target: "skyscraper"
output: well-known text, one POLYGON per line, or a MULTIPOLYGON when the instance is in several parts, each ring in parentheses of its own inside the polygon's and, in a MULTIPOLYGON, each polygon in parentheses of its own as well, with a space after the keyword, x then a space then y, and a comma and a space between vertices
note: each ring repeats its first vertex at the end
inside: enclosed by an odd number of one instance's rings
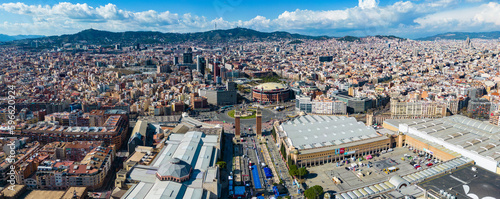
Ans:
POLYGON ((179 57, 175 56, 174 59, 174 65, 178 65, 179 63, 179 57))
POLYGON ((219 77, 220 75, 220 63, 221 62, 217 61, 217 59, 214 59, 213 72, 213 81, 216 82, 218 76, 219 77))
POLYGON ((192 50, 193 49, 189 48, 184 52, 183 57, 183 62, 184 64, 193 63, 192 54, 192 50))
POLYGON ((197 71, 201 73, 203 76, 205 72, 205 60, 202 56, 198 55, 196 56, 197 66, 197 71))

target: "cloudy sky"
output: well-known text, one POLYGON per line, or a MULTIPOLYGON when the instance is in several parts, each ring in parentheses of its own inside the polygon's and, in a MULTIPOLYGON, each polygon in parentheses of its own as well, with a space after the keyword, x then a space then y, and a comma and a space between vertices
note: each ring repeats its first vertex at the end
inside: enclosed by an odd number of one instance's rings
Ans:
POLYGON ((62 2, 53 0, 26 0, 21 2, 12 2, 0 3, 0 34, 16 35, 21 34, 57 35, 73 33, 90 28, 113 31, 128 31, 149 30, 165 32, 196 32, 216 29, 227 29, 239 26, 264 31, 284 31, 312 35, 344 36, 349 35, 360 36, 381 34, 382 35, 393 35, 410 38, 415 38, 453 31, 473 32, 486 31, 500 31, 500 1, 466 0, 411 0, 407 1, 389 0, 328 0, 324 1, 286 0, 192 0, 154 0, 148 1, 126 0, 99 0, 62 2))

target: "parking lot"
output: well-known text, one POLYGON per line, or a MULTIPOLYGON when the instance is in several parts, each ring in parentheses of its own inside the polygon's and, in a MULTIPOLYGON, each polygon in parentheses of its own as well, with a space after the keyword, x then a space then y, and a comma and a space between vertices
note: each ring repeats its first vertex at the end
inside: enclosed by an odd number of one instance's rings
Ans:
POLYGON ((417 155, 405 148, 396 148, 392 151, 378 156, 374 156, 373 159, 360 161, 364 164, 360 168, 358 165, 356 170, 347 170, 346 167, 351 167, 352 163, 357 163, 359 166, 359 161, 351 161, 346 164, 339 164, 338 168, 336 163, 330 163, 319 166, 308 168, 309 172, 308 178, 307 178, 305 183, 308 185, 322 185, 325 191, 336 192, 358 188, 381 182, 388 180, 391 176, 398 175, 406 175, 417 171, 413 166, 409 164, 411 160, 405 158, 404 162, 401 158, 405 154, 413 156, 417 155), (332 179, 333 176, 339 177, 342 182, 341 184, 335 185, 332 179), (397 167, 397 171, 386 173, 382 170, 391 167, 397 167), (369 169, 367 165, 370 161, 371 166, 369 169))

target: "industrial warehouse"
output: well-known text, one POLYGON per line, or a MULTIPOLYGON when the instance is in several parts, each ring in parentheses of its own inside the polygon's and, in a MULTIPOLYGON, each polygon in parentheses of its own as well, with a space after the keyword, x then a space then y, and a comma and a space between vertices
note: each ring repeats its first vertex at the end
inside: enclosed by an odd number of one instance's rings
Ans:
POLYGON ((358 122, 354 117, 336 116, 305 115, 279 125, 275 125, 275 129, 279 138, 280 145, 285 147, 287 157, 291 158, 294 163, 299 166, 313 166, 326 163, 337 162, 349 157, 358 156, 364 156, 370 154, 378 153, 389 149, 394 141, 393 136, 383 134, 374 130, 372 127, 367 126, 362 122, 358 122))
POLYGON ((475 161, 476 165, 480 166, 492 172, 500 174, 500 147, 496 147, 500 144, 500 127, 476 120, 465 117, 465 116, 456 115, 438 119, 402 120, 387 120, 386 123, 392 123, 393 128, 397 126, 399 131, 405 134, 407 138, 405 144, 416 149, 430 154, 443 153, 442 151, 448 151, 448 153, 457 156, 465 156, 475 161))
MULTIPOLYGON (((303 115, 283 123, 275 123, 275 129, 278 143, 282 148, 283 157, 300 167, 309 167, 310 171, 319 175, 316 180, 308 180, 312 185, 322 181, 327 190, 335 191, 334 198, 361 198, 382 195, 389 198, 407 195, 424 195, 430 198, 448 197, 453 198, 466 198, 468 190, 457 189, 452 197, 449 193, 440 189, 450 189, 454 183, 440 183, 446 179, 450 178, 460 182, 467 182, 466 187, 478 187, 482 183, 499 183, 498 179, 481 180, 473 175, 493 175, 499 172, 500 150, 496 147, 500 139, 500 128, 490 124, 458 115, 434 119, 386 119, 381 129, 368 126, 352 117, 341 116, 303 115), (450 174, 458 171, 471 173, 470 179, 466 180, 450 174), (413 161, 406 158, 407 154, 402 153, 407 153, 425 161, 421 166, 417 163, 408 163, 413 161), (356 166, 355 172, 345 172, 343 165, 351 168, 354 163, 367 166, 370 161, 368 167, 356 166), (375 166, 385 161, 393 162, 395 166, 390 165, 375 166), (380 172, 392 168, 397 168, 392 171, 380 172), (362 174, 356 170, 363 170, 362 174), (350 182, 346 185, 343 181, 350 182), (390 152, 394 150, 398 153, 390 152)), ((486 187, 484 193, 493 193, 499 189, 495 187, 486 187)), ((493 199, 498 195, 492 195, 493 199)))

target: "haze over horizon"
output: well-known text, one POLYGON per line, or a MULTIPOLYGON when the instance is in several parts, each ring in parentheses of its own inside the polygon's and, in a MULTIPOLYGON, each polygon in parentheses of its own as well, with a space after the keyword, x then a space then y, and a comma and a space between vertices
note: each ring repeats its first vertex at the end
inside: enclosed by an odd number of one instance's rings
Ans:
POLYGON ((138 4, 136 1, 72 1, 65 2, 30 0, 5 3, 0 4, 0 34, 15 35, 53 35, 70 34, 91 28, 116 32, 128 31, 199 32, 216 29, 226 29, 241 27, 267 32, 280 31, 310 35, 345 36, 392 35, 414 39, 446 32, 483 32, 500 30, 500 5, 498 1, 464 0, 380 1, 375 0, 341 1, 319 1, 311 5, 301 1, 253 1, 231 0, 165 2, 156 0, 138 4))

